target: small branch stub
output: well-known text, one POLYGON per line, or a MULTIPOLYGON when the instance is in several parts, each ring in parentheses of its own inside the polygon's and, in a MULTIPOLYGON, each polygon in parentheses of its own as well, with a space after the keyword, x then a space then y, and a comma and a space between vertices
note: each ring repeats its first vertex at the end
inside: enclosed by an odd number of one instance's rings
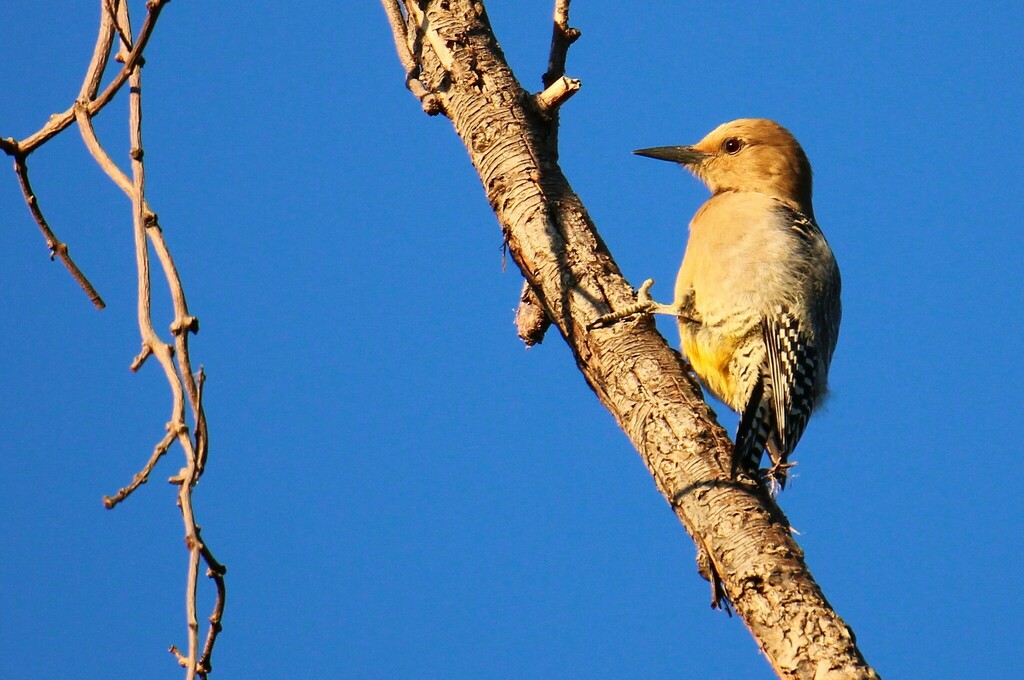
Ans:
POLYGON ((551 321, 528 281, 524 281, 523 287, 520 298, 520 303, 517 309, 515 321, 519 338, 524 342, 527 348, 531 347, 542 342, 546 332, 551 325, 551 321))
POLYGON ((170 325, 170 330, 173 335, 179 335, 186 332, 194 335, 199 332, 199 318, 192 316, 188 316, 186 317, 177 319, 170 325))
POLYGON ((581 85, 581 81, 577 79, 561 76, 543 91, 535 95, 535 101, 539 109, 543 112, 549 114, 557 109, 579 91, 581 85))

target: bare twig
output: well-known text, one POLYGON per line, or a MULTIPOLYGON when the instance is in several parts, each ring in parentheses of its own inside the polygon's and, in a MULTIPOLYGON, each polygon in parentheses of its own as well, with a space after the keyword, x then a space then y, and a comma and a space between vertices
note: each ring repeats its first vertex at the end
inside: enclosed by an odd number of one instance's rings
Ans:
POLYGON ((196 428, 196 479, 190 480, 190 484, 194 485, 203 471, 207 455, 206 420, 201 398, 201 390, 192 371, 188 343, 188 336, 199 331, 199 319, 189 314, 184 291, 175 263, 167 245, 155 214, 148 211, 148 205, 143 200, 142 205, 144 218, 147 223, 147 234, 161 265, 170 290, 175 314, 170 330, 174 337, 175 349, 180 375, 184 383, 196 428))
POLYGON ((193 508, 192 494, 207 459, 207 424, 203 404, 204 370, 193 375, 187 337, 199 329, 198 319, 190 315, 178 272, 155 214, 145 198, 145 171, 142 138, 142 56, 161 10, 169 0, 147 0, 147 14, 137 37, 133 40, 127 0, 100 0, 101 16, 97 42, 76 101, 66 112, 53 116, 40 130, 20 142, 13 138, 0 139, 0 148, 15 159, 15 169, 26 201, 44 235, 54 257, 59 257, 99 306, 103 303, 67 255, 67 247, 55 238, 42 214, 28 178, 27 156, 68 127, 75 120, 87 148, 103 170, 131 199, 138 280, 137 313, 143 348, 130 364, 133 371, 138 370, 150 356, 155 357, 163 370, 171 391, 171 416, 165 436, 158 442, 146 463, 127 486, 103 499, 106 507, 113 508, 146 482, 157 464, 176 440, 185 454, 185 465, 169 480, 178 486, 177 502, 181 510, 189 559, 186 604, 188 631, 188 655, 181 653, 175 645, 170 648, 186 671, 186 679, 208 677, 214 645, 220 631, 226 597, 224 577, 226 570, 201 539, 193 508), (95 132, 92 120, 127 82, 129 86, 129 118, 131 177, 120 169, 104 149, 95 132), (163 342, 152 325, 149 245, 153 248, 168 283, 174 309, 170 331, 174 338, 174 345, 163 342), (206 639, 200 656, 196 602, 199 561, 206 563, 208 576, 214 580, 217 594, 206 639), (112 81, 97 95, 116 39, 121 46, 115 58, 124 64, 112 81), (196 428, 192 434, 186 421, 186 399, 196 428))
MULTIPOLYGON (((142 54, 154 29, 162 9, 169 0, 147 0, 147 15, 138 37, 121 70, 99 96, 89 102, 87 111, 91 117, 104 108, 125 83, 131 72, 142 58, 142 54)), ((75 119, 75 103, 65 111, 52 116, 43 128, 18 143, 19 150, 27 156, 43 144, 69 126, 75 119)))
MULTIPOLYGON (((60 258, 75 280, 98 309, 103 309, 105 304, 92 285, 69 256, 67 246, 56 238, 43 217, 28 179, 26 158, 37 148, 64 129, 74 119, 76 110, 81 106, 85 106, 93 114, 101 110, 124 82, 121 73, 105 92, 106 98, 101 102, 95 101, 84 103, 95 95, 108 60, 115 30, 111 3, 117 4, 119 11, 127 11, 125 2, 118 0, 105 0, 101 14, 100 27, 96 45, 79 94, 79 100, 64 114, 53 116, 40 131, 20 142, 12 138, 0 139, 0 149, 15 158, 15 169, 28 206, 45 237, 52 256, 60 258)), ((150 0, 150 13, 147 17, 148 30, 146 40, 151 32, 160 9, 167 0, 150 0)), ((142 58, 140 49, 134 60, 142 58)), ((121 72, 126 75, 129 64, 121 72)))
POLYGON ((103 148, 97 137, 86 103, 79 101, 74 108, 77 123, 86 147, 108 177, 130 197, 133 191, 132 182, 110 157, 103 148))
POLYGON ((69 255, 68 247, 56 237, 39 207, 38 200, 33 190, 29 179, 27 162, 24 154, 18 153, 14 155, 15 165, 15 170, 24 198, 33 217, 40 229, 45 239, 51 254, 51 260, 55 258, 60 259, 74 279, 87 295, 97 309, 105 309, 105 303, 93 286, 69 255))
POLYGON ((130 15, 127 3, 128 0, 105 0, 109 12, 115 19, 115 26, 120 42, 120 47, 115 59, 122 63, 127 63, 128 57, 128 53, 131 49, 133 44, 130 15))
MULTIPOLYGON (((187 345, 177 357, 178 365, 174 364, 172 347, 159 340, 151 321, 151 296, 147 241, 152 239, 171 284, 176 309, 183 300, 177 275, 172 261, 151 213, 145 207, 145 172, 143 158, 141 97, 142 93, 141 67, 135 67, 129 77, 129 126, 131 149, 133 219, 139 280, 138 309, 139 324, 143 339, 163 368, 172 392, 172 426, 176 428, 178 440, 186 454, 186 462, 179 474, 169 480, 179 486, 178 501, 185 528, 185 544, 189 552, 186 603, 188 642, 188 656, 178 661, 186 668, 186 680, 193 680, 198 674, 199 639, 196 600, 201 543, 197 535, 192 500, 192 491, 197 480, 197 456, 186 426, 184 408, 185 395, 179 370, 187 363, 187 345)), ((193 323, 176 320, 176 324, 189 328, 193 323)), ((198 391, 193 385, 189 395, 198 399, 198 391)), ((193 400, 193 410, 200 410, 202 406, 193 400)), ((188 372, 186 382, 194 379, 188 372)), ((176 339, 185 333, 175 332, 176 339)))
POLYGON ((218 562, 201 539, 201 528, 196 526, 196 535, 200 540, 200 551, 203 559, 207 566, 207 576, 214 580, 217 596, 213 612, 209 618, 210 626, 198 664, 199 674, 204 679, 212 669, 211 660, 212 653, 216 638, 222 629, 221 621, 226 600, 226 591, 224 577, 227 570, 225 566, 218 562))
POLYGON ((190 660, 184 655, 180 651, 177 646, 172 644, 169 648, 169 652, 176 657, 178 664, 185 668, 189 668, 190 660))
POLYGON ((174 423, 168 423, 168 432, 154 448, 153 453, 142 470, 134 475, 131 483, 127 486, 120 489, 112 496, 103 496, 104 507, 111 509, 124 500, 141 485, 147 482, 154 467, 167 452, 179 435, 179 431, 173 427, 174 423))
POLYGON ((569 11, 571 0, 556 0, 555 5, 552 37, 547 72, 541 77, 545 88, 550 87, 554 82, 565 74, 566 60, 569 47, 582 35, 578 29, 568 26, 569 11))
POLYGON ((100 27, 96 45, 78 97, 79 100, 88 100, 95 97, 108 61, 113 42, 115 30, 114 23, 115 10, 112 4, 119 0, 104 0, 101 9, 100 27))

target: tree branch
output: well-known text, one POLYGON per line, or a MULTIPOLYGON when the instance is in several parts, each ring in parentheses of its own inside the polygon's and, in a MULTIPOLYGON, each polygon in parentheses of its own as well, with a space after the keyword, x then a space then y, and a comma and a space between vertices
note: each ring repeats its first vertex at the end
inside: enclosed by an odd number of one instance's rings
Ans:
POLYGON ((435 115, 440 112, 440 103, 436 95, 425 88, 419 78, 419 65, 409 41, 406 29, 406 22, 397 0, 384 0, 383 5, 388 17, 399 59, 406 71, 406 86, 420 101, 425 112, 429 115, 435 115))
POLYGON ((147 0, 147 14, 137 37, 133 38, 127 0, 100 0, 101 10, 100 25, 96 45, 76 101, 65 113, 53 116, 40 130, 20 142, 12 138, 0 139, 0 148, 15 158, 15 169, 26 201, 54 256, 59 257, 100 308, 103 303, 67 254, 67 247, 56 239, 43 216, 28 178, 26 157, 76 121, 87 148, 104 171, 131 199, 138 280, 137 309, 142 348, 131 364, 132 371, 138 370, 150 356, 155 358, 163 370, 171 392, 171 415, 164 434, 145 464, 128 485, 102 500, 108 509, 127 499, 138 487, 147 482, 156 465, 176 441, 185 454, 185 465, 169 480, 178 486, 177 500, 185 528, 185 544, 189 552, 186 597, 188 655, 171 648, 190 680, 195 677, 206 678, 212 667, 211 656, 221 625, 226 595, 224 577, 227 571, 201 539, 191 497, 205 466, 208 448, 207 424, 203 404, 204 370, 193 374, 187 337, 199 330, 198 318, 190 315, 180 277, 158 221, 145 198, 145 170, 142 137, 142 56, 161 10, 169 0, 147 0), (130 178, 107 154, 96 134, 92 120, 127 82, 129 86, 130 178), (149 247, 151 244, 168 284, 175 315, 170 327, 174 345, 162 342, 152 323, 149 247), (199 562, 205 562, 207 576, 214 580, 216 597, 205 642, 200 652, 196 602, 199 562), (103 91, 97 96, 116 39, 121 46, 115 58, 124 65, 103 91), (195 430, 190 434, 186 413, 187 400, 195 430))
MULTIPOLYGON (((175 651, 178 661, 186 670, 186 680, 207 676, 209 668, 200 664, 199 629, 196 608, 199 561, 210 552, 200 539, 192 502, 192 493, 205 460, 206 426, 201 399, 201 390, 191 371, 187 341, 188 333, 198 331, 198 321, 189 315, 178 273, 154 214, 149 210, 145 200, 145 172, 142 136, 141 65, 134 68, 129 77, 129 125, 131 152, 133 221, 138 272, 138 316, 143 342, 163 368, 172 392, 172 417, 167 429, 176 432, 178 441, 185 453, 185 466, 168 481, 178 485, 178 502, 185 529, 185 545, 189 552, 186 603, 188 642, 188 656, 175 651), (150 279, 147 241, 152 243, 169 284, 176 317, 170 328, 176 344, 172 346, 161 342, 152 325, 150 279), (185 419, 186 390, 196 424, 195 443, 189 435, 185 419)), ((219 565, 218 596, 207 642, 205 656, 207 665, 218 632, 223 604, 223 567, 219 565)), ((123 18, 122 35, 131 35, 126 13, 123 18)))
POLYGON ((70 256, 68 246, 59 240, 53 232, 43 214, 29 179, 28 168, 25 154, 17 152, 13 155, 15 162, 14 166, 21 190, 29 210, 41 231, 51 254, 51 259, 59 258, 74 279, 90 299, 96 308, 101 310, 105 308, 105 303, 91 283, 79 268, 70 256))
MULTIPOLYGON (((143 52, 154 29, 162 9, 169 0, 148 0, 146 6, 148 11, 145 20, 138 36, 120 71, 99 96, 88 102, 88 115, 93 116, 106 106, 128 80, 130 74, 141 60, 143 52)), ((26 156, 68 127, 75 119, 75 103, 69 108, 61 114, 56 114, 37 132, 17 143, 17 148, 26 156)), ((101 36, 85 82, 91 87, 94 78, 97 83, 102 75, 102 67, 96 66, 101 50, 103 29, 101 25, 101 36)), ((103 2, 104 14, 107 14, 108 2, 103 2)), ((120 6, 127 7, 118 0, 120 6)), ((1 143, 0 148, 7 149, 1 143)), ((87 89, 84 83, 83 90, 87 89)))
POLYGON ((581 88, 581 81, 563 76, 562 76, 553 81, 546 89, 535 96, 536 103, 541 112, 549 115, 572 97, 581 88))
POLYGON ((553 21, 553 30, 547 70, 541 78, 545 88, 550 87, 554 82, 565 74, 566 62, 569 47, 581 36, 581 32, 577 29, 569 26, 569 11, 571 0, 556 0, 553 21))
MULTIPOLYGON (((547 121, 545 138, 548 149, 557 160, 558 146, 559 108, 581 89, 581 81, 564 76, 569 47, 581 36, 580 30, 568 26, 570 0, 555 0, 552 38, 548 62, 548 69, 541 78, 546 89, 533 96, 534 105, 547 121)), ((523 289, 516 315, 516 320, 519 336, 528 347, 541 343, 551 322, 544 314, 542 306, 527 281, 523 289)))
POLYGON ((444 55, 424 48, 419 67, 427 82, 448 84, 437 96, 465 145, 501 225, 510 252, 549 317, 567 341, 586 380, 635 445, 659 489, 695 541, 712 577, 719 576, 725 593, 780 676, 787 678, 877 678, 855 644, 853 633, 829 605, 807 567, 781 510, 760 486, 730 479, 731 442, 702 398, 700 390, 648 318, 587 333, 587 325, 603 313, 631 304, 635 296, 600 238, 583 204, 567 183, 550 143, 550 120, 531 102, 504 60, 479 0, 431 0, 422 14, 415 0, 406 0, 406 15, 426 37, 425 46, 443 45, 444 55))

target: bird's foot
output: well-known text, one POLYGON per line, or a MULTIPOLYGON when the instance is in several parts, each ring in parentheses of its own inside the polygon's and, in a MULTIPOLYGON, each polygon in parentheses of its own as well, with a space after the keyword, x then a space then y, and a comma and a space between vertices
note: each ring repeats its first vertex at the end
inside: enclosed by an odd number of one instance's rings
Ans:
POLYGON ((587 326, 587 330, 611 325, 625 318, 636 315, 650 315, 658 313, 676 313, 675 306, 660 304, 652 299, 649 292, 654 283, 654 279, 646 279, 637 292, 637 302, 625 308, 599 317, 587 326))
POLYGON ((762 471, 763 478, 767 484, 772 497, 776 497, 780 491, 785 488, 789 469, 795 466, 797 462, 783 462, 781 461, 774 464, 769 468, 762 471))

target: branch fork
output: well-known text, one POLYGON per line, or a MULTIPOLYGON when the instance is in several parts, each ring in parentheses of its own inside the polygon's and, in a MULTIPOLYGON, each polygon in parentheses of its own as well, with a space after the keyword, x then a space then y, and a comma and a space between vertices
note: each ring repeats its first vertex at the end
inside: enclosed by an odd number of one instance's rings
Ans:
POLYGON ((136 371, 153 355, 165 374, 171 393, 171 417, 143 468, 133 476, 130 483, 102 501, 107 508, 113 508, 147 482, 155 466, 176 441, 185 453, 185 466, 173 480, 179 487, 176 501, 181 511, 189 554, 186 596, 188 654, 170 648, 186 671, 186 680, 207 677, 225 603, 224 568, 201 540, 192 505, 192 492, 204 468, 208 447, 207 425, 202 399, 203 371, 192 373, 187 337, 199 331, 199 319, 189 313, 181 280, 156 216, 145 199, 144 149, 142 144, 141 71, 144 61, 143 53, 162 9, 169 0, 147 0, 145 18, 137 36, 133 39, 127 0, 100 0, 100 25, 94 51, 77 97, 65 112, 51 116, 42 129, 20 141, 12 137, 0 138, 0 149, 14 159, 14 167, 26 204, 45 238, 52 259, 60 259, 99 309, 104 306, 101 298, 68 255, 68 246, 57 238, 44 217, 29 179, 27 157, 75 122, 88 150, 110 179, 131 199, 138 280, 138 319, 143 348, 131 363, 131 370, 136 371), (106 153, 93 128, 92 118, 106 106, 127 82, 129 89, 130 177, 106 153), (170 327, 173 344, 164 343, 154 330, 151 311, 150 245, 169 284, 175 315, 170 327), (207 563, 207 575, 215 580, 217 593, 204 646, 200 651, 196 605, 196 593, 199 561, 207 563), (101 93, 99 88, 116 42, 120 46, 114 59, 123 65, 101 93), (190 408, 194 427, 191 432, 186 420, 186 407, 190 408))

